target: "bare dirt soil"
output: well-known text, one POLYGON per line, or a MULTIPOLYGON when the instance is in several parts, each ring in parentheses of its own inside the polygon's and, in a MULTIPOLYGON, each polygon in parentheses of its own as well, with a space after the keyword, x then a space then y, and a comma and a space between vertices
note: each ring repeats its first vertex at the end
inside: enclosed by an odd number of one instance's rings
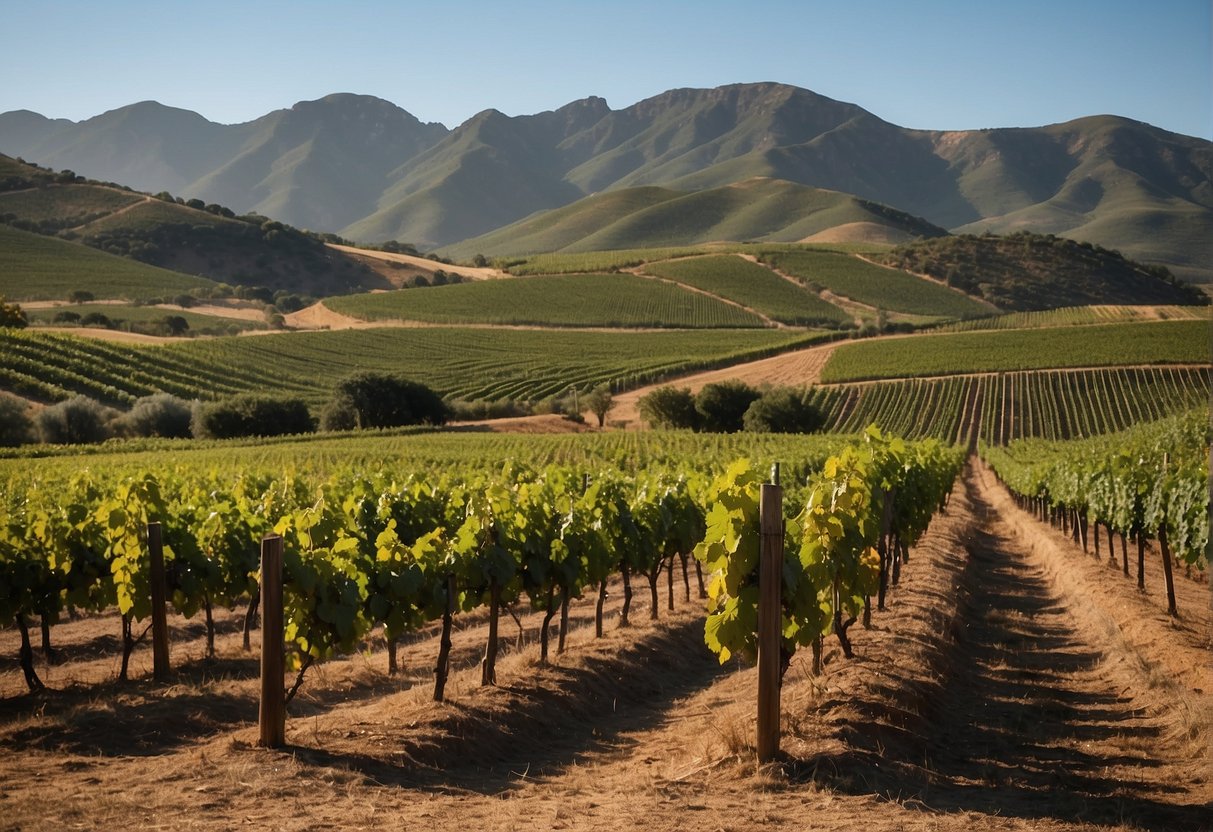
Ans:
POLYGON ((153 685, 146 650, 135 654, 135 681, 115 683, 117 621, 107 617, 64 623, 53 630, 66 663, 42 669, 53 691, 37 696, 23 694, 13 629, 0 632, 0 828, 353 829, 357 828, 738 830, 764 828, 902 830, 1180 830, 1213 828, 1209 737, 1209 608, 1206 587, 1182 580, 1179 625, 1161 615, 1156 594, 1138 595, 1135 585, 1018 510, 986 471, 972 466, 910 558, 884 612, 874 612, 872 628, 852 627, 856 656, 848 661, 827 641, 825 674, 812 677, 806 650, 796 656, 783 684, 783 752, 778 762, 759 769, 753 759, 755 672, 732 663, 721 668, 702 646, 702 614, 693 573, 686 588, 678 574, 673 613, 663 579, 656 622, 650 622, 648 586, 638 585, 632 628, 618 628, 619 592, 611 593, 606 637, 593 639, 592 601, 574 604, 567 651, 545 666, 536 664, 536 614, 503 619, 503 635, 524 637, 498 664, 499 687, 478 687, 485 614, 458 617, 448 703, 430 702, 436 634, 432 626, 401 644, 402 674, 389 678, 383 646, 317 668, 289 709, 286 750, 256 749, 257 659, 240 649, 239 611, 222 616, 217 659, 205 660, 199 624, 174 620, 174 683, 153 685))
POLYGON ((326 244, 331 248, 355 256, 404 265, 428 274, 440 270, 449 273, 459 274, 463 277, 473 279, 492 279, 509 277, 505 272, 489 267, 474 267, 448 264, 422 257, 333 244, 326 244))

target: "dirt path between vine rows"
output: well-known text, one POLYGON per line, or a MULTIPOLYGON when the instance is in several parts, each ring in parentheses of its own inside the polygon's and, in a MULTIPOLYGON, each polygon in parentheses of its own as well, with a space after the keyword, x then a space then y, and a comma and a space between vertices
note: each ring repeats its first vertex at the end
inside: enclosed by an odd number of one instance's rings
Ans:
POLYGON ((542 667, 535 660, 536 613, 523 613, 525 647, 511 646, 517 627, 506 617, 502 632, 511 642, 498 668, 499 688, 479 688, 477 664, 486 628, 483 611, 459 617, 448 703, 429 701, 436 628, 431 625, 401 646, 402 675, 388 678, 380 648, 320 666, 290 708, 285 751, 256 750, 256 658, 239 650, 238 615, 222 618, 218 660, 202 660, 197 625, 177 622, 174 632, 178 678, 165 689, 150 683, 146 650, 136 654, 137 680, 114 684, 112 620, 77 621, 55 629, 70 664, 53 671, 56 692, 39 697, 16 695, 11 630, 0 631, 0 750, 0 829, 86 828, 271 829, 701 830, 800 829, 927 830, 1187 830, 1210 826, 1208 607, 1198 604, 1207 587, 1181 583, 1181 623, 1174 624, 1118 574, 1023 514, 984 470, 972 466, 905 565, 885 611, 874 611, 871 629, 853 626, 855 658, 844 660, 831 636, 823 676, 810 675, 807 650, 798 653, 784 681, 783 756, 765 769, 753 763, 754 669, 718 664, 702 646, 702 608, 678 583, 673 613, 662 581, 659 622, 649 622, 648 588, 638 581, 632 628, 618 628, 619 586, 612 590, 605 638, 592 638, 592 600, 574 604, 568 652, 542 667))

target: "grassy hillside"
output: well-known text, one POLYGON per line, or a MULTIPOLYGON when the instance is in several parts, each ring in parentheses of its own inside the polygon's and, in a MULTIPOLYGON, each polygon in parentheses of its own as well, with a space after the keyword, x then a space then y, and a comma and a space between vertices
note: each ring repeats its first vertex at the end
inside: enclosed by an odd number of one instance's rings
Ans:
POLYGON ((990 314, 994 308, 958 291, 895 269, 884 268, 865 261, 856 256, 826 250, 760 250, 758 255, 761 261, 813 287, 821 288, 866 305, 895 312, 951 318, 962 318, 990 314))
POLYGON ((108 184, 86 180, 69 172, 57 173, 0 156, 0 221, 14 227, 81 242, 88 246, 162 268, 225 283, 320 295, 390 285, 366 265, 325 246, 325 240, 260 216, 236 217, 233 212, 216 204, 205 205, 197 199, 187 203, 164 194, 155 198, 108 184))
POLYGON ((64 300, 75 290, 90 291, 96 298, 120 298, 134 300, 171 296, 199 289, 209 290, 215 285, 212 281, 159 268, 61 239, 27 232, 0 223, 0 294, 12 300, 64 300))
POLYGON ((30 325, 73 326, 77 325, 98 326, 117 330, 140 332, 156 335, 170 334, 160 325, 167 316, 181 317, 188 325, 188 329, 181 335, 230 335, 249 330, 262 330, 268 327, 264 321, 204 314, 170 305, 143 306, 122 304, 95 304, 85 303, 27 310, 30 325), (82 324, 83 319, 95 315, 104 316, 108 323, 101 322, 82 324), (61 318, 65 313, 80 317, 67 320, 61 318))
POLYGON ((682 373, 758 357, 820 341, 826 334, 769 330, 711 330, 626 333, 425 327, 280 334, 189 341, 161 346, 131 346, 69 336, 25 331, 0 330, 0 389, 50 402, 78 392, 116 405, 127 405, 136 397, 162 391, 189 398, 212 398, 239 392, 300 395, 319 406, 339 379, 358 370, 398 371, 447 395, 468 399, 536 399, 606 382, 628 388, 682 373))
POLYGON ((821 373, 823 383, 859 380, 1055 368, 1177 363, 1208 364, 1211 360, 1208 322, 1196 320, 1099 325, 1029 330, 1011 330, 917 336, 903 339, 866 341, 839 346, 821 373))
POLYGON ((1020 232, 1006 237, 966 235, 912 243, 874 258, 894 267, 929 275, 978 296, 1003 309, 1018 311, 1095 304, 1191 304, 1208 303, 1200 292, 1171 278, 1165 269, 1143 265, 1124 258, 1120 253, 1061 238, 1020 232))
POLYGON ((564 251, 575 252, 644 247, 688 246, 717 241, 764 241, 795 242, 846 226, 864 225, 884 229, 884 238, 900 241, 944 235, 943 229, 894 209, 845 194, 767 178, 755 178, 722 187, 692 193, 653 187, 635 188, 597 194, 561 208, 532 216, 486 235, 443 248, 443 253, 456 257, 469 257, 477 252, 492 256, 564 251))
POLYGON ((793 325, 827 324, 835 325, 851 323, 854 319, 851 315, 804 288, 796 285, 766 268, 736 256, 720 255, 715 256, 684 258, 653 263, 644 267, 644 272, 682 283, 741 304, 777 321, 793 325))
POLYGON ((664 282, 628 274, 587 274, 494 280, 448 286, 331 298, 325 304, 334 311, 366 320, 411 320, 441 323, 465 323, 597 327, 664 327, 687 328, 757 327, 765 325, 759 316, 712 298, 664 282))

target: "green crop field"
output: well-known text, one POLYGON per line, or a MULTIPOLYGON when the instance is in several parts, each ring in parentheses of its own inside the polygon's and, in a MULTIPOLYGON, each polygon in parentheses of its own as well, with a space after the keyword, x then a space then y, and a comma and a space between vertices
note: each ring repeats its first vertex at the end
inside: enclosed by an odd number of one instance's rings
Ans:
POLYGON ((709 328, 764 326, 760 317, 721 301, 665 283, 628 274, 585 274, 484 281, 447 286, 331 298, 325 304, 334 311, 366 320, 414 320, 438 323, 474 323, 512 325, 709 328))
POLYGON ((900 339, 883 339, 844 345, 836 350, 822 372, 822 382, 1038 369, 1169 363, 1208 364, 1210 360, 1210 329, 1204 320, 1095 325, 1031 330, 1013 330, 920 336, 900 339))
POLYGON ((697 246, 689 247, 647 248, 575 253, 553 253, 532 255, 524 258, 508 259, 503 263, 510 273, 518 276, 598 272, 632 268, 647 263, 681 257, 705 254, 722 247, 697 246))
POLYGON ((399 372, 434 388, 443 394, 466 399, 536 399, 602 383, 630 388, 676 374, 769 355, 827 338, 830 333, 763 330, 708 330, 628 333, 437 328, 387 328, 208 339, 153 346, 115 344, 66 335, 18 331, 0 331, 0 389, 51 401, 79 392, 110 404, 125 405, 140 396, 162 391, 189 398, 212 398, 241 391, 299 395, 316 404, 324 402, 337 380, 358 370, 399 372))
POLYGON ((155 267, 56 238, 23 231, 0 224, 0 294, 12 300, 63 300, 74 290, 89 290, 96 298, 138 300, 176 294, 214 285, 212 281, 155 267))
POLYGON ((1046 370, 824 386, 815 389, 815 402, 824 415, 827 430, 855 433, 874 421, 887 430, 912 438, 931 436, 951 442, 964 442, 975 418, 980 422, 979 439, 996 445, 1023 438, 1067 439, 1086 437, 1120 430, 1207 404, 1211 390, 1209 368, 1161 366, 1155 367, 1046 370))
POLYGON ((823 287, 833 292, 864 304, 894 312, 955 318, 989 315, 994 308, 945 286, 896 270, 874 265, 854 256, 829 251, 785 250, 763 247, 759 256, 762 261, 808 284, 823 287))
POLYGON ((678 259, 648 264, 644 268, 645 272, 691 286, 746 306, 774 320, 793 325, 804 325, 822 323, 849 323, 854 319, 843 310, 823 300, 805 288, 796 285, 762 266, 736 256, 721 255, 678 259))
POLYGON ((1019 329, 1158 320, 1209 320, 1213 315, 1213 307, 1185 306, 1106 306, 1098 305, 1013 313, 986 318, 954 322, 937 328, 936 332, 960 332, 1002 329, 1019 329))

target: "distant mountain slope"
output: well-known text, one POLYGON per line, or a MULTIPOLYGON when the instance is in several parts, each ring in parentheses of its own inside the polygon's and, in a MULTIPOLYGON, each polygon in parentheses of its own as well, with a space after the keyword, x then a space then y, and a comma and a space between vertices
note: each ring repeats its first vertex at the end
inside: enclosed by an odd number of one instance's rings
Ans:
POLYGON ((946 231, 908 214, 844 194, 758 177, 734 184, 693 193, 649 186, 609 191, 548 212, 542 212, 491 233, 442 249, 443 254, 464 259, 479 253, 492 256, 560 251, 573 252, 639 247, 686 246, 721 240, 738 241, 795 242, 844 226, 864 224, 864 234, 893 242, 946 235, 946 231))
POLYGON ((1065 239, 1022 232, 1005 237, 964 235, 932 240, 918 241, 871 258, 896 268, 929 275, 1011 312, 1095 304, 1208 304, 1208 297, 1196 289, 1173 278, 1163 269, 1126 260, 1120 253, 1065 239))
POLYGON ((76 124, 21 111, 0 115, 0 151, 153 191, 164 189, 371 242, 395 239, 431 248, 481 236, 544 210, 559 208, 603 192, 652 186, 681 191, 708 191, 761 176, 841 192, 898 209, 950 230, 1035 230, 1088 240, 1170 268, 1193 280, 1213 280, 1213 144, 1119 117, 1097 116, 1044 127, 948 132, 902 129, 856 106, 778 83, 672 90, 616 111, 599 97, 579 100, 553 111, 513 117, 488 109, 451 131, 422 123, 393 105, 364 96, 338 95, 300 104, 242 125, 213 125, 195 114, 144 102, 76 124))
MULTIPOLYGON (((187 286, 200 286, 199 276, 230 284, 307 294, 323 295, 372 288, 385 288, 391 284, 360 261, 326 245, 326 240, 258 215, 239 216, 222 206, 194 201, 186 204, 88 180, 68 172, 47 171, 0 155, 0 226, 54 237, 63 245, 41 247, 68 271, 52 281, 57 286, 69 281, 72 288, 93 290, 95 259, 69 250, 90 247, 115 255, 177 272, 187 286)), ((117 295, 107 287, 118 284, 106 277, 94 292, 99 297, 145 297, 158 291, 132 294, 127 280, 117 295)), ((110 263, 102 265, 102 272, 134 271, 110 263)), ((22 249, 34 252, 29 244, 22 249)))
POLYGON ((447 133, 441 124, 424 124, 391 103, 368 96, 337 94, 270 113, 245 124, 219 125, 195 113, 147 101, 114 110, 79 123, 47 119, 24 110, 0 115, 0 151, 58 169, 70 169, 94 179, 113 181, 151 192, 166 191, 229 206, 239 213, 254 211, 295 226, 334 231, 374 211, 385 175, 447 133))

